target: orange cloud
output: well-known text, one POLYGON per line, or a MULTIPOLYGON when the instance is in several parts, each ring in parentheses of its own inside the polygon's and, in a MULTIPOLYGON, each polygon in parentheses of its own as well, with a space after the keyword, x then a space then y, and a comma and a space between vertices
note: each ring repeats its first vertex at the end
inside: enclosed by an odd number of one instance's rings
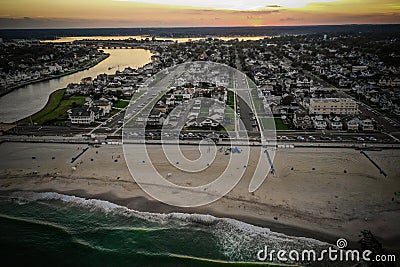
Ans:
POLYGON ((79 0, 58 1, 50 0, 2 0, 2 8, 0 12, 0 28, 65 27, 162 27, 185 26, 246 26, 279 25, 306 25, 327 24, 396 23, 400 23, 400 6, 397 0, 341 0, 322 2, 317 0, 299 8, 292 8, 288 7, 289 0, 276 1, 262 1, 268 4, 260 10, 251 11, 175 6, 169 5, 149 4, 126 1, 100 0, 89 0, 85 1, 79 0))

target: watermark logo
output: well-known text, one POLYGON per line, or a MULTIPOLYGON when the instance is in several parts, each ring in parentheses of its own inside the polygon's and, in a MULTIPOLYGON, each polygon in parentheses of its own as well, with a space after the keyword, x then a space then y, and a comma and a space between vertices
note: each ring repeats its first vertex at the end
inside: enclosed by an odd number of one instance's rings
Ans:
POLYGON ((341 238, 337 240, 336 245, 339 249, 343 249, 347 247, 347 240, 343 238, 341 238))
POLYGON ((137 184, 153 198, 167 204, 182 207, 194 207, 208 204, 221 198, 234 188, 242 178, 247 169, 251 167, 252 173, 248 191, 253 192, 259 188, 270 173, 274 173, 273 165, 276 143, 275 123, 267 103, 263 103, 260 93, 255 85, 245 74, 228 66, 211 62, 189 62, 166 69, 153 76, 142 85, 134 95, 126 111, 123 132, 123 150, 128 167, 137 184), (197 172, 206 174, 209 169, 218 176, 212 181, 198 186, 186 186, 177 183, 174 176, 189 177, 197 172), (187 157, 187 145, 191 145, 189 149, 198 150, 198 158, 187 157), (258 149, 258 159, 250 161, 250 155, 258 149))
POLYGON ((336 247, 330 246, 326 249, 318 251, 313 249, 297 250, 283 250, 271 249, 266 246, 257 252, 257 261, 280 262, 289 262, 293 263, 306 262, 360 262, 362 261, 367 262, 395 262, 396 258, 395 255, 376 255, 370 250, 361 251, 357 250, 346 249, 348 245, 346 239, 341 238, 336 241, 336 247))

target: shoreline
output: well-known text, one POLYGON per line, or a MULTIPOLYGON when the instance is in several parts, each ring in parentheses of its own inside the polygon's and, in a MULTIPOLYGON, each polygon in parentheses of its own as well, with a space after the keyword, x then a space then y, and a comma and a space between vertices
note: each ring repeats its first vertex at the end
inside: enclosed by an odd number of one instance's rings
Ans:
POLYGON ((56 79, 83 71, 92 68, 106 59, 111 55, 106 53, 105 53, 103 57, 97 62, 93 62, 88 66, 84 67, 65 73, 51 76, 26 82, 22 83, 24 84, 15 85, 0 92, 0 97, 4 96, 13 91, 23 87, 41 82, 48 81, 54 79, 56 79))
MULTIPOLYGON (((208 207, 196 208, 181 208, 168 205, 146 197, 139 197, 121 198, 111 193, 92 194, 84 190, 76 190, 66 191, 50 190, 27 191, 23 190, 9 191, 1 191, 0 195, 9 196, 14 193, 21 192, 48 193, 52 192, 64 195, 74 196, 86 199, 91 199, 102 200, 140 212, 159 213, 159 214, 182 213, 189 214, 210 215, 220 219, 232 219, 258 227, 267 228, 273 232, 283 234, 294 237, 303 238, 308 238, 335 245, 337 240, 336 236, 317 231, 313 231, 303 227, 285 224, 277 221, 258 218, 254 216, 236 215, 233 216, 227 213, 222 212, 218 212, 208 207)), ((348 239, 350 248, 359 248, 358 243, 348 239)))
MULTIPOLYGON (((286 221, 274 220, 274 217, 262 218, 255 214, 251 215, 247 214, 229 213, 229 210, 222 209, 217 209, 213 206, 215 202, 201 207, 187 208, 171 206, 153 199, 145 193, 139 196, 126 197, 117 195, 111 191, 97 193, 88 191, 85 189, 69 189, 61 190, 50 187, 28 190, 22 188, 13 190, 3 190, 0 185, 0 195, 9 196, 18 192, 51 193, 53 192, 64 195, 74 196, 86 199, 102 200, 140 212, 144 212, 164 214, 179 213, 189 214, 210 215, 220 219, 233 219, 250 225, 269 229, 273 232, 297 238, 307 238, 327 243, 332 245, 336 245, 336 241, 343 236, 333 231, 328 231, 323 228, 313 229, 313 225, 289 223, 286 221)), ((386 248, 398 255, 400 254, 400 245, 397 241, 400 236, 385 239, 378 237, 379 242, 386 248)), ((345 237, 348 243, 347 249, 361 249, 359 242, 360 238, 356 239, 345 237)), ((301 222, 306 215, 290 210, 289 221, 296 217, 300 217, 301 222)), ((19 179, 23 180, 32 178, 32 176, 18 176, 11 179, 19 179)), ((238 198, 236 199, 228 198, 229 201, 241 203, 243 200, 238 198)), ((60 179, 71 180, 68 177, 50 177, 50 179, 60 179)), ((77 179, 84 180, 93 180, 97 178, 82 178, 77 179)), ((318 220, 319 218, 308 217, 309 221, 318 220)), ((48 176, 39 176, 41 178, 48 179, 48 176)), ((273 211, 276 207, 270 206, 273 211)), ((256 205, 261 203, 253 203, 256 205)))
MULTIPOLYGON (((56 90, 50 94, 46 103, 40 110, 26 117, 15 122, 13 123, 20 124, 24 124, 23 121, 26 120, 31 117, 34 116, 39 113, 43 111, 47 106, 50 102, 53 95, 62 90, 65 90, 65 88, 61 88, 56 90)), ((29 122, 28 124, 30 124, 29 122)))
MULTIPOLYGON (((85 146, 81 144, 19 143, 5 142, 0 145, 3 152, 0 158, 0 194, 6 194, 17 191, 52 192, 106 200, 139 211, 165 213, 178 212, 208 214, 218 217, 231 218, 258 226, 266 227, 276 232, 294 236, 306 237, 335 244, 338 238, 346 238, 352 247, 358 247, 359 234, 365 229, 370 230, 383 246, 398 253, 400 252, 400 230, 398 226, 398 216, 400 209, 400 198, 392 200, 393 192, 400 188, 400 170, 397 166, 400 155, 400 149, 372 151, 368 154, 389 174, 385 179, 366 158, 354 149, 342 148, 300 148, 277 150, 274 161, 277 176, 270 176, 254 194, 248 193, 248 188, 258 156, 254 153, 250 157, 250 164, 236 187, 222 198, 210 204, 197 208, 178 208, 157 202, 147 195, 133 179, 127 167, 121 146, 105 145, 90 148, 75 163, 71 163, 71 159, 80 153, 85 146)), ((209 169, 189 175, 167 165, 158 145, 147 147, 153 162, 162 176, 173 173, 169 180, 177 185, 196 186, 206 183, 224 169, 230 157, 218 152, 215 162, 209 169)), ((190 158, 195 158, 197 147, 183 146, 181 151, 190 158)), ((252 151, 257 152, 259 148, 251 147, 252 151)), ((165 192, 170 192, 171 188, 165 188, 165 192)))

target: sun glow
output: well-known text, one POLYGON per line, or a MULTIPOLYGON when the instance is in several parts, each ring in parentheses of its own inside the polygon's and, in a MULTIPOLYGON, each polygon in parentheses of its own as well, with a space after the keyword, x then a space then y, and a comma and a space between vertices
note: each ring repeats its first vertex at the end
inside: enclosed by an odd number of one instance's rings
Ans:
POLYGON ((177 6, 195 7, 202 8, 224 9, 227 10, 242 10, 246 11, 251 10, 258 10, 266 8, 275 8, 279 7, 290 8, 297 8, 305 6, 310 3, 315 2, 334 2, 338 0, 232 0, 228 1, 202 0, 114 0, 121 2, 135 2, 151 4, 157 4, 177 6))
POLYGON ((341 24, 400 24, 400 10, 397 0, 89 0, 85 1, 79 0, 58 1, 50 0, 1 0, 2 4, 0 11, 0 28, 45 28, 84 27, 94 28, 101 27, 171 27, 212 26, 271 26, 341 24))

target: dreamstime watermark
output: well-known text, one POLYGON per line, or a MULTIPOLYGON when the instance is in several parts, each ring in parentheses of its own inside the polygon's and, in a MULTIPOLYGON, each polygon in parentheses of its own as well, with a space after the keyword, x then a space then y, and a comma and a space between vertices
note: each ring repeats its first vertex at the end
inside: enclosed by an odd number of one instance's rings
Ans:
POLYGON ((299 262, 323 262, 328 261, 335 262, 339 261, 344 262, 358 262, 362 261, 369 262, 396 262, 396 255, 373 255, 372 250, 365 250, 361 252, 358 250, 346 250, 347 244, 347 240, 343 238, 337 239, 336 248, 330 246, 325 250, 317 251, 312 249, 306 250, 279 250, 273 249, 269 250, 267 246, 257 252, 257 257, 258 261, 265 261, 272 262, 276 261, 283 262, 290 262, 294 263, 299 262))
POLYGON ((268 106, 262 104, 257 88, 244 73, 225 65, 212 62, 189 62, 163 70, 145 82, 131 100, 126 112, 122 134, 124 155, 130 172, 138 185, 153 198, 170 205, 182 207, 194 207, 208 204, 221 198, 237 185, 250 165, 254 171, 248 187, 248 192, 253 192, 259 188, 270 172, 275 153, 276 141, 276 134, 274 120, 268 106), (175 173, 185 173, 189 178, 191 174, 205 171, 215 165, 219 176, 210 183, 199 186, 183 186, 172 183, 175 173), (259 158, 256 162, 250 160, 251 146, 258 142, 250 138, 248 133, 254 131, 261 139, 259 158), (197 145, 200 156, 195 160, 187 158, 181 147, 186 144, 197 145), (159 171, 160 160, 156 162, 149 151, 155 143, 160 144, 156 154, 165 158, 161 165, 169 165, 168 172, 159 171), (222 168, 218 158, 218 153, 230 158, 227 165, 222 168), (196 141, 182 140, 182 135, 188 135, 185 139, 195 136, 204 138, 196 141), (223 139, 225 151, 215 143, 223 139), (189 131, 191 127, 202 128, 196 133, 189 131))

